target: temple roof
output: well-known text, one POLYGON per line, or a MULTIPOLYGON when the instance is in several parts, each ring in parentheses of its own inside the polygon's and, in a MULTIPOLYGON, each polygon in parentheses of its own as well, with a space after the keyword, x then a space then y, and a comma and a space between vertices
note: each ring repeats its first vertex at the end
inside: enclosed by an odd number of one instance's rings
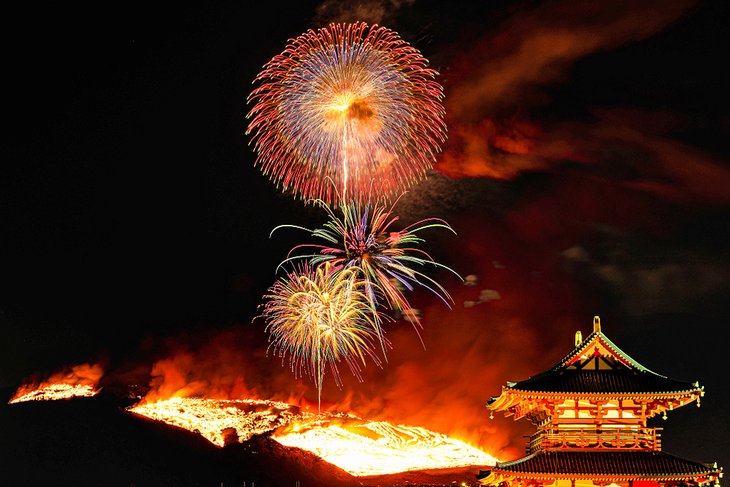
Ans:
POLYGON ((617 394, 673 393, 694 391, 698 389, 698 385, 665 377, 647 370, 641 372, 624 369, 606 371, 602 370, 564 370, 556 372, 550 371, 511 385, 511 390, 550 392, 560 393, 617 394))
POLYGON ((704 464, 680 458, 667 453, 656 451, 557 451, 548 452, 542 451, 514 461, 497 463, 494 468, 481 474, 484 483, 490 486, 492 480, 498 483, 505 477, 516 476, 523 478, 580 478, 664 480, 692 480, 704 482, 718 478, 722 469, 715 464, 704 464))
POLYGON ((519 382, 510 382, 503 389, 502 395, 490 399, 487 404, 494 409, 499 409, 513 405, 514 401, 505 401, 505 392, 534 396, 570 394, 571 396, 594 395, 629 396, 650 395, 656 397, 692 394, 700 396, 704 388, 697 383, 672 379, 656 373, 643 366, 624 352, 609 339, 600 329, 600 321, 597 316, 594 321, 594 330, 584 341, 577 334, 575 347, 555 365, 546 371, 519 382), (501 398, 500 404, 494 404, 501 398))

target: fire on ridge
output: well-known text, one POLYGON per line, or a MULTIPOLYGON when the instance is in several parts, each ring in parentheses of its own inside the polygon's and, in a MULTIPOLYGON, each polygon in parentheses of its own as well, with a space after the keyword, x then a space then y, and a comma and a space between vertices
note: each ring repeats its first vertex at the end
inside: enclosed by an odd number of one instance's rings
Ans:
POLYGON ((313 413, 284 402, 248 399, 238 400, 223 400, 196 398, 174 398, 129 408, 133 413, 197 432, 216 445, 223 446, 231 441, 244 441, 256 434, 273 432, 272 438, 286 446, 302 448, 356 476, 382 475, 413 470, 494 465, 497 459, 486 453, 459 440, 420 427, 391 424, 383 421, 368 421, 350 414, 313 413))
POLYGON ((62 383, 50 383, 39 388, 26 392, 17 393, 9 402, 10 404, 28 401, 58 400, 63 399, 67 399, 75 397, 90 397, 96 395, 99 391, 89 385, 74 385, 62 383))
POLYGON ((28 401, 59 400, 77 397, 90 397, 95 395, 99 392, 98 385, 99 380, 103 373, 102 367, 97 364, 80 364, 72 367, 68 370, 61 371, 52 375, 45 380, 38 382, 30 382, 20 386, 8 403, 10 404, 28 401))
MULTIPOLYGON (((195 397, 173 397, 152 402, 142 402, 127 408, 128 412, 196 432, 220 448, 230 443, 243 442, 258 434, 270 433, 272 438, 285 446, 297 447, 310 452, 356 476, 374 476, 418 470, 494 465, 498 460, 481 450, 457 439, 417 426, 396 425, 383 421, 370 421, 348 413, 314 412, 286 402, 256 399, 214 399, 195 397)), ((56 400, 94 396, 100 392, 99 382, 104 370, 97 364, 82 364, 58 372, 43 380, 30 381, 19 388, 9 402, 10 404, 28 401, 56 400)))

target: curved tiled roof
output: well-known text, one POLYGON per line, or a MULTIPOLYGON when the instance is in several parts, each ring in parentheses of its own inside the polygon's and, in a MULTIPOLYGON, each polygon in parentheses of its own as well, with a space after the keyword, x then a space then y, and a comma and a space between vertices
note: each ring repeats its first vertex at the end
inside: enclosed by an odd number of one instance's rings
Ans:
POLYGON ((708 465, 684 459, 660 451, 596 452, 551 451, 553 452, 539 452, 515 461, 498 463, 491 472, 502 472, 524 474, 536 474, 582 476, 608 476, 642 478, 652 477, 673 478, 682 478, 718 474, 720 470, 717 466, 708 465))
POLYGON ((525 391, 565 393, 605 394, 648 393, 656 394, 669 393, 688 392, 698 390, 698 385, 665 377, 648 371, 636 372, 628 369, 620 370, 585 370, 565 369, 560 371, 537 375, 526 380, 516 383, 510 387, 512 390, 525 391))
MULTIPOLYGON (((699 391, 703 389, 699 384, 665 377, 646 368, 626 354, 600 331, 594 331, 553 367, 541 373, 519 382, 508 383, 507 389, 515 391, 547 393, 594 394, 650 394, 655 395, 685 393, 699 391), (606 370, 578 369, 568 366, 582 355, 588 353, 589 349, 598 343, 607 348, 622 366, 606 370)), ((499 396, 489 399, 488 404, 494 403, 499 396)))

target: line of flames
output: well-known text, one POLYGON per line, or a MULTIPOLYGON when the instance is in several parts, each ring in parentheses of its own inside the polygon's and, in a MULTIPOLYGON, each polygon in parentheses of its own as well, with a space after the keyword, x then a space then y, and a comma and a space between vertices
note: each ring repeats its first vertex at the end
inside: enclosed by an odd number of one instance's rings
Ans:
MULTIPOLYGON (((197 398, 173 398, 152 403, 133 406, 127 409, 132 413, 196 432, 220 448, 231 442, 243 442, 257 434, 272 433, 272 438, 286 446, 304 449, 356 476, 369 476, 396 473, 414 470, 494 465, 498 460, 481 450, 464 442, 421 427, 391 424, 383 421, 368 421, 351 414, 339 413, 314 413, 284 402, 252 399, 228 400, 197 398)), ((53 400, 95 396, 100 390, 88 384, 46 383, 35 387, 21 386, 9 403, 30 401, 53 400)))
POLYGON ((467 443, 421 427, 391 424, 383 421, 367 421, 350 414, 312 413, 283 402, 247 399, 243 400, 222 400, 195 398, 174 398, 130 408, 133 413, 197 432, 216 445, 224 446, 227 441, 226 434, 235 430, 234 439, 244 441, 253 435, 273 431, 272 438, 286 446, 302 448, 356 476, 380 475, 415 470, 494 465, 497 459, 467 443))
POLYGON ((20 386, 8 403, 15 403, 29 401, 59 400, 77 397, 88 397, 96 395, 99 391, 98 387, 99 381, 103 374, 103 369, 100 364, 90 363, 84 363, 67 367, 54 373, 43 380, 30 381, 20 386))
POLYGON ((83 384, 50 383, 29 390, 20 388, 9 402, 10 404, 29 401, 45 401, 67 399, 78 397, 90 397, 97 394, 99 390, 92 386, 83 384))

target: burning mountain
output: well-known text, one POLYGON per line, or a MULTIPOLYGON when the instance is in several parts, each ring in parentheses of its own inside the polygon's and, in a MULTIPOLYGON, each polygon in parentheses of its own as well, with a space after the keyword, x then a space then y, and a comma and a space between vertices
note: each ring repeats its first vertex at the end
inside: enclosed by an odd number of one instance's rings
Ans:
POLYGON ((384 421, 368 421, 351 414, 313 413, 283 402, 247 399, 241 400, 222 400, 191 398, 174 398, 164 401, 132 407, 131 412, 197 432, 216 445, 221 446, 250 439, 254 435, 273 431, 273 439, 284 445, 304 449, 356 476, 371 476, 425 469, 451 468, 478 465, 492 465, 497 461, 494 457, 463 442, 421 427, 394 425, 384 421))
POLYGON ((219 448, 197 434, 137 415, 128 413, 120 406, 125 400, 106 387, 95 396, 52 401, 30 401, 0 406, 0 456, 4 461, 0 481, 2 485, 44 486, 50 483, 61 486, 90 486, 173 485, 180 487, 192 487, 204 485, 258 485, 274 487, 292 487, 298 483, 303 487, 357 487, 362 484, 348 473, 301 449, 285 447, 266 435, 256 435, 244 443, 219 448))
MULTIPOLYGON (((200 435, 217 447, 233 447, 253 441, 264 435, 282 446, 304 450, 356 477, 369 477, 421 470, 452 469, 471 466, 480 467, 494 464, 497 460, 490 455, 464 442, 426 428, 364 419, 352 413, 314 412, 304 407, 281 401, 254 399, 213 399, 197 397, 172 397, 164 400, 159 397, 162 387, 150 390, 148 397, 156 397, 152 402, 143 401, 127 408, 133 415, 176 426, 200 435)), ((34 400, 53 400, 95 396, 99 392, 98 383, 103 371, 99 365, 83 365, 51 375, 48 380, 35 384, 26 384, 18 389, 10 404, 34 400)), ((157 367, 161 368, 168 361, 161 361, 157 367)), ((162 386, 165 381, 158 381, 158 386, 162 386)))

